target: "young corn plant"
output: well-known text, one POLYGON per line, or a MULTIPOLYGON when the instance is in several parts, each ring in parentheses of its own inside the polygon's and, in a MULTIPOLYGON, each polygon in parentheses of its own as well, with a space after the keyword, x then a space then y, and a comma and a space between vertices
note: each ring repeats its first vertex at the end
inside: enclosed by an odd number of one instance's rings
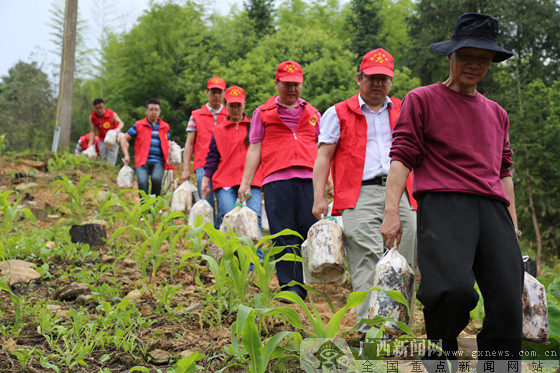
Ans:
POLYGON ((290 353, 288 349, 279 344, 287 337, 293 338, 297 346, 301 345, 302 338, 301 334, 297 332, 284 331, 275 335, 263 343, 257 326, 255 322, 255 310, 242 304, 238 307, 237 320, 232 324, 231 331, 231 346, 225 347, 226 352, 236 360, 223 369, 223 371, 235 366, 245 367, 245 371, 252 373, 265 373, 271 361, 277 360, 271 371, 275 371, 279 363, 288 358, 298 356, 290 353))
POLYGON ((0 211, 2 214, 2 223, 1 227, 2 231, 2 236, 3 240, 7 240, 8 236, 14 228, 15 223, 22 215, 34 223, 36 223, 35 217, 31 211, 27 208, 19 205, 23 197, 23 196, 17 198, 15 202, 11 203, 8 199, 8 196, 14 192, 10 190, 0 193, 0 211))
POLYGON ((68 197, 70 205, 70 210, 73 215, 80 218, 85 212, 85 208, 83 205, 84 198, 88 190, 91 186, 87 184, 93 175, 81 176, 77 184, 74 184, 66 175, 62 175, 60 179, 53 181, 51 185, 55 186, 55 196, 61 193, 65 193, 68 197))

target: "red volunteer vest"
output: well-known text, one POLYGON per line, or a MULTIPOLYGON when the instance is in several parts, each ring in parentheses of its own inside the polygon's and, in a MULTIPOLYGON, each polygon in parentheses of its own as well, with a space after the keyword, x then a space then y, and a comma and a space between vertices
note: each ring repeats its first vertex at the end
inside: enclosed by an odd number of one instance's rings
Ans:
MULTIPOLYGON (((211 139, 212 133, 215 127, 214 124, 214 116, 207 107, 205 104, 202 108, 193 111, 192 114, 193 119, 196 124, 196 136, 194 148, 194 161, 193 166, 195 170, 201 167, 204 167, 211 139)), ((220 112, 216 114, 217 116, 217 121, 216 126, 223 122, 229 114, 224 106, 220 112)))
MULTIPOLYGON (((148 158, 152 135, 152 128, 146 117, 143 119, 136 122, 136 127, 137 133, 135 141, 135 167, 139 167, 146 164, 148 158)), ((170 125, 158 118, 159 122, 159 137, 163 154, 165 169, 174 169, 174 166, 167 163, 169 148, 168 138, 169 126, 170 125)))
MULTIPOLYGON (((250 121, 246 115, 239 124, 227 120, 216 126, 213 132, 218 151, 220 155, 219 167, 212 177, 212 183, 214 190, 224 187, 240 186, 243 175, 246 156, 248 149, 245 143, 248 131, 248 126, 250 121)), ((262 171, 259 166, 251 185, 257 187, 262 187, 262 171)))
POLYGON ((105 136, 108 130, 118 128, 118 122, 114 121, 114 111, 109 109, 105 109, 105 113, 100 121, 94 110, 90 116, 90 119, 95 126, 97 127, 98 131, 98 136, 100 141, 104 141, 105 136))
POLYGON ((267 100, 265 104, 259 106, 260 117, 265 128, 265 135, 262 143, 261 156, 261 160, 263 172, 263 178, 277 171, 291 167, 297 166, 301 166, 313 169, 314 164, 317 154, 317 143, 315 135, 315 125, 317 125, 319 116, 318 110, 310 104, 304 101, 304 110, 297 125, 295 133, 282 122, 278 114, 277 105, 274 96, 267 100))
MULTIPOLYGON (((331 165, 334 187, 333 215, 340 215, 341 210, 355 207, 358 199, 361 186, 365 159, 367 140, 367 121, 360 108, 358 94, 349 99, 334 105, 340 124, 341 133, 331 165)), ((391 98, 394 107, 388 107, 390 125, 392 131, 399 116, 401 105, 401 99, 391 98)), ((411 171, 407 180, 406 188, 411 206, 416 210, 416 201, 411 195, 413 176, 411 171)))
MULTIPOLYGON (((89 133, 85 135, 80 137, 79 140, 80 145, 83 151, 87 149, 89 144, 90 135, 89 133)), ((98 156, 100 156, 99 148, 98 145, 99 137, 97 136, 95 136, 93 145, 94 145, 98 156)))

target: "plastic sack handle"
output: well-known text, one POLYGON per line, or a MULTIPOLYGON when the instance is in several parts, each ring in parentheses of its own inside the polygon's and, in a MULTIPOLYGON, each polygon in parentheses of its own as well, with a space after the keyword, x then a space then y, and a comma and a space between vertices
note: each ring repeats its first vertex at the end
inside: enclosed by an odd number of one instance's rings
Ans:
POLYGON ((240 202, 240 200, 238 197, 236 200, 235 206, 239 206, 241 207, 245 206, 245 204, 240 202))
POLYGON ((393 254, 397 248, 396 245, 395 245, 384 254, 382 258, 388 257, 388 259, 396 273, 398 274, 400 270, 400 267, 395 260, 393 254))
POLYGON ((330 221, 331 221, 335 223, 337 223, 337 221, 335 217, 328 215, 329 216, 325 216, 322 218, 330 221))
POLYGON ((530 306, 532 307, 539 302, 539 298, 535 291, 528 280, 528 276, 525 276, 524 281, 524 285, 527 289, 527 290, 529 301, 530 306))

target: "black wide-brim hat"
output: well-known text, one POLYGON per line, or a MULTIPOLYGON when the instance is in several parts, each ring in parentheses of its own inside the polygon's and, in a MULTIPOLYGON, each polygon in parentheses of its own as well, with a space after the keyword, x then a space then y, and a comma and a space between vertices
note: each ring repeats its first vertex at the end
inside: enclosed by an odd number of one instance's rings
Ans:
POLYGON ((453 34, 450 40, 440 42, 431 44, 431 49, 436 52, 443 55, 449 55, 461 48, 468 47, 497 51, 492 62, 501 62, 513 56, 513 53, 499 46, 496 41, 499 30, 498 21, 494 17, 479 13, 465 13, 459 17, 453 31, 453 34))

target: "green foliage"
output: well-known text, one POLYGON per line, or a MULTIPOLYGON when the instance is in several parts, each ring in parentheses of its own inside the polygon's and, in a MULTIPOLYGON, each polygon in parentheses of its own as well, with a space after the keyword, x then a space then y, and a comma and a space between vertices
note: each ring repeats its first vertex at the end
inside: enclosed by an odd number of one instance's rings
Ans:
POLYGON ((36 222, 35 218, 31 211, 27 208, 20 206, 20 203, 23 198, 23 195, 11 203, 8 198, 10 194, 15 193, 12 191, 5 191, 0 194, 0 211, 2 214, 1 228, 2 230, 2 239, 4 240, 8 239, 10 233, 14 228, 17 219, 19 219, 22 215, 34 223, 36 222))
POLYGON ((289 336, 295 339, 297 345, 301 344, 302 338, 300 333, 284 331, 277 334, 266 341, 264 345, 255 322, 255 310, 244 305, 240 305, 237 315, 237 319, 232 325, 231 340, 233 345, 226 347, 226 352, 239 360, 237 362, 228 366, 238 365, 246 368, 249 373, 265 373, 270 362, 275 359, 281 360, 290 357, 285 355, 288 350, 280 345, 283 339, 289 336))
POLYGON ((76 184, 65 175, 61 175, 60 178, 51 183, 55 188, 55 196, 63 192, 67 195, 70 206, 70 211, 74 216, 79 217, 83 215, 85 211, 85 207, 83 204, 86 193, 91 187, 88 183, 92 176, 92 175, 81 176, 77 184, 76 184))
POLYGON ((382 27, 382 20, 380 16, 381 5, 379 1, 365 0, 350 0, 350 11, 347 16, 347 26, 351 41, 349 49, 358 56, 357 64, 359 65, 362 56, 369 51, 378 47, 382 47, 384 41, 381 37, 382 27))
POLYGON ((273 24, 273 0, 244 0, 243 5, 248 17, 250 20, 256 34, 261 35, 266 35, 272 33, 274 29, 273 24))
POLYGON ((3 136, 2 147, 6 150, 19 152, 28 150, 43 151, 49 150, 54 129, 55 103, 51 85, 46 74, 38 67, 37 63, 19 62, 8 71, 8 75, 1 78, 0 85, 0 106, 2 113, 1 125, 3 136))

